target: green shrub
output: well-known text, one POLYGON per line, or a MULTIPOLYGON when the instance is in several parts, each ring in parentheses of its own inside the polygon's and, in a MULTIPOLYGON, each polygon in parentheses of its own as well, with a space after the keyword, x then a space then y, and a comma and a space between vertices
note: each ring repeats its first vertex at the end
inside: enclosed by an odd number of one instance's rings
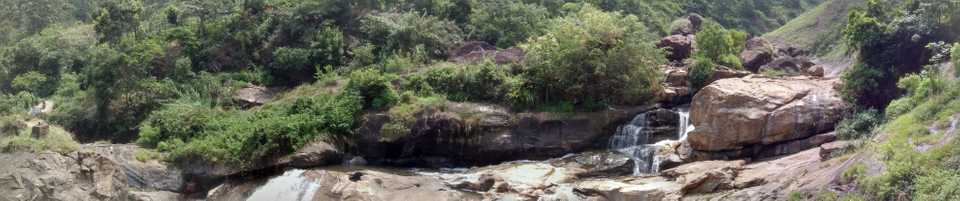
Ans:
POLYGON ((362 98, 363 102, 363 108, 368 109, 383 110, 391 107, 398 102, 399 97, 392 84, 393 78, 394 76, 382 73, 378 70, 372 69, 365 69, 352 72, 350 75, 350 81, 346 88, 346 93, 352 93, 362 98))
POLYGON ((660 90, 661 74, 657 68, 666 61, 662 50, 657 50, 651 42, 655 40, 635 15, 622 15, 617 12, 604 12, 588 5, 584 5, 579 10, 571 11, 565 16, 552 21, 544 36, 533 38, 521 47, 528 51, 523 65, 528 84, 539 103, 548 103, 566 101, 576 104, 586 103, 588 99, 615 104, 641 104, 651 100, 654 94, 660 90))
POLYGON ((74 151, 80 148, 80 144, 74 139, 73 135, 62 128, 58 126, 49 126, 49 132, 45 137, 38 139, 32 138, 30 129, 23 129, 17 134, 13 136, 4 138, 0 138, 0 150, 7 152, 15 152, 20 151, 35 152, 52 151, 57 153, 66 154, 74 151))
POLYGON ((736 69, 742 69, 742 65, 738 56, 744 47, 747 34, 744 32, 733 30, 727 30, 723 27, 715 22, 709 21, 704 22, 702 30, 697 35, 696 39, 697 50, 696 55, 707 58, 714 62, 721 65, 732 67, 736 69))
MULTIPOLYGON (((431 90, 444 95, 449 99, 455 101, 496 102, 504 102, 505 96, 508 90, 506 85, 507 81, 512 76, 504 66, 501 66, 488 62, 476 64, 462 64, 442 63, 434 66, 422 74, 411 76, 408 80, 422 80, 429 86, 431 90)), ((416 90, 414 87, 409 90, 416 90)))
POLYGON ((917 102, 909 97, 906 97, 895 100, 889 104, 885 110, 885 117, 888 119, 894 119, 913 110, 917 106, 917 102))
POLYGON ((541 34, 545 28, 549 13, 545 8, 537 4, 527 4, 522 2, 510 0, 488 0, 486 1, 478 1, 469 17, 469 21, 468 30, 479 39, 495 44, 499 47, 504 48, 509 47, 526 40, 532 36, 537 36, 541 34))
POLYGON ((34 105, 39 102, 39 98, 28 92, 20 92, 19 94, 13 95, 0 94, 0 115, 5 115, 15 113, 25 112, 29 110, 34 105))
POLYGON ((29 92, 33 94, 48 94, 52 92, 48 84, 47 80, 48 80, 47 76, 43 74, 36 71, 29 71, 29 72, 16 76, 11 83, 11 87, 16 91, 25 91, 29 92))
POLYGON ((955 43, 952 48, 951 55, 951 62, 952 60, 955 75, 954 76, 956 77, 960 77, 960 43, 955 43))
POLYGON ((867 109, 869 110, 862 111, 855 114, 851 117, 843 119, 838 125, 836 131, 839 138, 847 140, 856 139, 860 139, 872 136, 874 128, 883 123, 884 119, 879 111, 872 109, 867 109))
POLYGON ((873 106, 881 103, 875 103, 875 101, 869 97, 874 97, 870 94, 875 94, 874 90, 881 86, 879 81, 885 77, 885 73, 877 69, 858 63, 843 73, 841 77, 843 81, 840 91, 841 96, 846 102, 864 106, 873 106))
POLYGON ((710 83, 707 83, 711 80, 715 70, 714 63, 709 59, 705 57, 701 56, 696 56, 694 59, 694 64, 690 67, 688 79, 691 84, 692 89, 698 90, 704 87, 710 83))
POLYGON ((331 142, 347 139, 357 125, 355 121, 362 111, 362 99, 350 92, 336 96, 326 95, 299 98, 293 104, 275 105, 268 105, 257 110, 247 111, 223 111, 190 105, 168 105, 163 109, 153 113, 150 118, 141 125, 139 143, 147 147, 153 147, 162 152, 169 153, 169 159, 180 161, 192 159, 202 159, 216 163, 232 165, 239 167, 248 166, 266 157, 289 153, 311 142, 319 140, 331 142))
POLYGON ((425 97, 407 96, 409 100, 406 100, 400 104, 390 109, 388 112, 390 119, 381 129, 381 140, 385 140, 389 141, 406 136, 412 131, 410 130, 417 122, 417 115, 427 110, 442 110, 447 100, 438 96, 425 97))
POLYGON ((956 200, 960 199, 960 173, 955 170, 938 170, 928 174, 917 178, 916 185, 916 189, 914 193, 914 200, 956 200))
POLYGON ((453 23, 433 16, 423 15, 417 12, 395 13, 388 13, 384 12, 365 16, 360 21, 360 29, 362 33, 363 39, 373 42, 379 49, 378 54, 382 55, 402 53, 422 53, 416 57, 429 58, 441 58, 446 56, 448 50, 451 46, 462 41, 461 30, 453 23), (416 51, 419 46, 422 50, 416 51))

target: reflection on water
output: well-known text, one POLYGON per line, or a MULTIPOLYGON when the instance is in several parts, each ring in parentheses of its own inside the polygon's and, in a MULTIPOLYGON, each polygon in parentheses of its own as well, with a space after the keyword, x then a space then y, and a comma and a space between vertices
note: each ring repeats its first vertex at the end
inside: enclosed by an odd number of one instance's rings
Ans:
POLYGON ((287 171, 282 175, 272 178, 265 184, 257 188, 247 199, 247 201, 308 201, 312 200, 316 190, 321 186, 311 179, 304 176, 305 171, 303 170, 296 169, 287 171))

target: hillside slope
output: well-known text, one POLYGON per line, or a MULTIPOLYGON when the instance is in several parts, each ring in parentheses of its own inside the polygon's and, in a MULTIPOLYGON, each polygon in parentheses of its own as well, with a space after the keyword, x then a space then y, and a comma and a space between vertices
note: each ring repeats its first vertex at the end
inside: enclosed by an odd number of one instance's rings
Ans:
POLYGON ((762 36, 778 44, 790 44, 801 49, 808 50, 819 57, 819 63, 824 63, 827 77, 837 77, 843 70, 852 65, 853 60, 848 48, 842 41, 842 31, 843 27, 847 22, 848 13, 853 9, 864 5, 865 0, 829 0, 812 9, 792 20, 776 30, 762 36))

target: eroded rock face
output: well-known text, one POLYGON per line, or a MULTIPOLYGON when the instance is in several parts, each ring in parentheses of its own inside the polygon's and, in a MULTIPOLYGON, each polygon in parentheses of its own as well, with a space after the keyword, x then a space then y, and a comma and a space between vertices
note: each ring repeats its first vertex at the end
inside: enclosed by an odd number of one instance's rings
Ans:
POLYGON ((628 121, 641 112, 650 109, 647 107, 637 107, 576 114, 530 113, 514 113, 504 108, 490 105, 463 103, 453 103, 446 106, 446 110, 429 111, 417 116, 418 120, 410 134, 396 139, 384 140, 380 133, 385 116, 373 114, 366 117, 361 127, 361 154, 373 164, 385 164, 405 166, 416 166, 485 165, 514 160, 538 160, 547 159, 592 148, 606 147, 607 139, 615 132, 616 127, 628 121))
POLYGON ((699 151, 724 151, 741 150, 747 147, 758 145, 769 145, 808 137, 817 134, 831 131, 841 118, 841 114, 847 107, 834 89, 835 81, 814 79, 803 77, 776 79, 757 77, 740 78, 719 80, 701 90, 694 98, 691 108, 691 120, 696 129, 689 134, 688 141, 693 149, 699 151))
POLYGON ((133 154, 137 147, 126 145, 85 145, 80 151, 67 154, 49 153, 18 153, 0 154, 0 160, 6 162, 0 164, 0 193, 0 200, 50 200, 54 201, 93 200, 170 200, 171 195, 177 195, 182 185, 179 171, 170 169, 156 161, 141 162, 134 159, 133 154))

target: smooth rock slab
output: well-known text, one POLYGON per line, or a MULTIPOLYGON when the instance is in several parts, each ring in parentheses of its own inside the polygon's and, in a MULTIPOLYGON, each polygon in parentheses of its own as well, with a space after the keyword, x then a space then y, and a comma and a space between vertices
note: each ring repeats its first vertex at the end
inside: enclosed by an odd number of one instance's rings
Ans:
POLYGON ((691 121, 696 129, 689 134, 688 140, 692 148, 699 151, 733 151, 756 145, 767 145, 805 138, 816 134, 830 132, 841 118, 842 113, 847 107, 834 89, 835 80, 825 80, 806 77, 770 78, 750 76, 743 78, 725 79, 719 80, 704 88, 695 96, 691 108, 691 121))

